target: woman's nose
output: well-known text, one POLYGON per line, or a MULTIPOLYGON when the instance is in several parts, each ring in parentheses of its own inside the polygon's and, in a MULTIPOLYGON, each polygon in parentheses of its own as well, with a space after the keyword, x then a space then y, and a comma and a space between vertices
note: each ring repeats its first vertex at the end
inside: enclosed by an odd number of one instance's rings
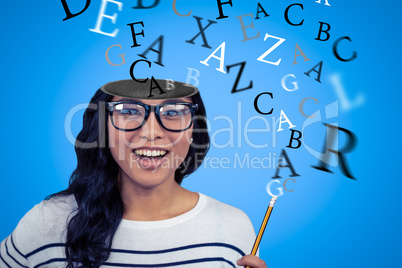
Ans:
POLYGON ((150 113, 147 120, 144 125, 140 128, 140 130, 139 134, 141 138, 146 138, 151 141, 156 139, 159 138, 163 138, 165 134, 163 127, 160 125, 158 121, 154 112, 150 112, 150 113))

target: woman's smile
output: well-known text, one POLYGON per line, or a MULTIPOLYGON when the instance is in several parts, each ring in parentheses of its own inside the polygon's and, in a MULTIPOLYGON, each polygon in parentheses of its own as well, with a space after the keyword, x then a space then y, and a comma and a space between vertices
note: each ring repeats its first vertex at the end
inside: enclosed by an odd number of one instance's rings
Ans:
POLYGON ((133 150, 133 160, 137 162, 140 166, 142 168, 148 170, 152 170, 154 171, 164 163, 168 160, 169 151, 161 148, 159 147, 142 147, 133 150))

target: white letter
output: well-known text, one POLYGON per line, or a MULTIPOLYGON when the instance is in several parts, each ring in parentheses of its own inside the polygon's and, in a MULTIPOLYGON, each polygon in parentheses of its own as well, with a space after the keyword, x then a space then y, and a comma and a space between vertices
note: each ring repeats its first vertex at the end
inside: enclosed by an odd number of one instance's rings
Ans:
POLYGON ((287 122, 289 124, 289 128, 292 128, 296 126, 292 124, 286 115, 283 111, 282 109, 281 111, 280 118, 279 127, 277 131, 279 131, 277 132, 284 130, 281 128, 281 124, 285 122, 287 122), (286 118, 285 119, 283 122, 282 117, 286 118))
POLYGON ((67 114, 65 119, 64 126, 65 134, 69 142, 74 145, 74 143, 77 147, 86 149, 89 148, 93 148, 97 147, 97 141, 94 141, 90 143, 86 143, 79 141, 75 139, 72 133, 72 129, 71 124, 72 126, 72 119, 75 114, 79 111, 88 107, 88 109, 98 110, 98 105, 91 103, 87 104, 86 103, 82 104, 79 104, 73 107, 67 114))
POLYGON ((244 165, 247 164, 247 168, 248 170, 250 165, 249 160, 249 155, 248 151, 245 155, 245 157, 243 161, 244 162, 240 162, 240 157, 237 151, 235 154, 235 160, 234 167, 236 170, 237 164, 235 163, 239 162, 240 168, 243 169, 244 165))
MULTIPOLYGON (((325 0, 325 5, 330 6, 330 5, 327 0, 325 0)), ((321 5, 321 0, 317 0, 319 1, 316 1, 316 3, 320 3, 321 5)))
POLYGON ((286 87, 285 83, 287 78, 290 77, 296 78, 295 75, 291 74, 290 74, 283 76, 283 77, 281 81, 282 87, 286 90, 290 92, 297 90, 298 90, 298 84, 297 80, 296 82, 292 82, 290 83, 294 85, 294 88, 291 90, 286 87))
POLYGON ((207 62, 208 62, 211 57, 213 57, 219 60, 220 62, 220 67, 215 69, 223 73, 226 73, 223 68, 224 64, 225 45, 225 42, 223 42, 208 58, 203 61, 200 61, 200 63, 205 64, 203 65, 209 66, 207 62), (220 57, 218 57, 214 55, 219 49, 221 49, 221 53, 220 57))
POLYGON ((114 12, 113 16, 105 15, 104 13, 106 8, 106 4, 107 2, 111 2, 117 4, 120 12, 122 9, 122 3, 117 1, 111 0, 102 0, 102 3, 100 11, 98 17, 95 29, 88 29, 91 31, 109 36, 114 37, 116 36, 119 30, 117 29, 114 30, 113 33, 108 33, 101 31, 102 18, 104 17, 107 18, 111 19, 114 25, 116 22, 117 14, 115 13, 114 12))
POLYGON ((218 116, 213 118, 214 121, 221 119, 226 119, 229 124, 229 128, 222 128, 216 131, 215 130, 211 136, 211 143, 215 148, 219 148, 220 149, 229 146, 232 148, 234 147, 233 137, 234 127, 233 122, 230 117, 226 116, 218 116), (215 143, 216 137, 219 134, 223 132, 228 132, 229 136, 229 141, 222 145, 215 143))
POLYGON ((280 194, 281 195, 273 195, 270 188, 271 188, 271 185, 275 182, 279 184, 280 184, 280 181, 278 180, 273 180, 269 182, 268 182, 266 187, 268 194, 272 196, 276 196, 279 197, 283 195, 283 190, 282 190, 283 188, 281 187, 275 189, 279 190, 280 194))
POLYGON ((166 88, 164 89, 169 90, 173 90, 175 89, 174 80, 170 79, 167 79, 166 82, 166 88))
POLYGON ((260 145, 256 144, 253 144, 250 140, 248 136, 249 133, 266 133, 270 131, 269 128, 269 123, 265 117, 258 115, 254 116, 253 116, 246 121, 244 128, 244 137, 247 144, 253 148, 265 148, 269 146, 269 144, 268 143, 260 145), (249 129, 249 126, 252 121, 256 119, 261 119, 262 122, 265 123, 265 128, 259 129, 255 128, 253 129, 249 129))
POLYGON ((350 102, 347 97, 344 89, 342 85, 340 80, 340 76, 336 74, 334 74, 330 76, 330 80, 334 86, 336 92, 339 98, 341 104, 341 108, 344 110, 349 110, 354 107, 360 106, 364 101, 364 95, 360 94, 354 101, 355 102, 350 102))
POLYGON ((264 38, 264 42, 267 38, 271 37, 280 40, 257 59, 259 61, 260 61, 264 62, 278 66, 281 61, 281 59, 279 59, 276 63, 265 60, 264 59, 265 57, 275 49, 282 43, 286 40, 285 39, 278 37, 273 36, 266 33, 265 37, 264 38))
POLYGON ((190 82, 190 81, 192 77, 195 81, 194 85, 193 86, 197 87, 199 84, 199 80, 197 79, 200 75, 200 73, 197 69, 189 68, 188 66, 188 73, 187 77, 186 84, 191 85, 190 82), (193 71, 195 71, 195 76, 192 75, 193 71))

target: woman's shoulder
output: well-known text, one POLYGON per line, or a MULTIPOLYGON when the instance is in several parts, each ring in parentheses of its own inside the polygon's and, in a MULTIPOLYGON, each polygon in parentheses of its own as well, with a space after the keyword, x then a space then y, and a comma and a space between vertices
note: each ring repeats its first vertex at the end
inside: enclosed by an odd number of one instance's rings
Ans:
POLYGON ((207 205, 216 209, 221 209, 223 212, 235 214, 247 216, 242 210, 236 207, 223 202, 218 200, 214 198, 201 193, 199 193, 202 198, 205 198, 206 202, 207 205))
POLYGON ((65 242, 65 236, 69 220, 76 208, 76 203, 73 195, 57 195, 49 199, 44 200, 28 211, 21 219, 11 235, 2 242, 10 247, 12 246, 18 254, 14 255, 22 257, 21 262, 26 262, 28 257, 34 254, 39 248, 46 247, 49 245, 57 245, 65 242))
POLYGON ((217 240, 233 245, 241 249, 244 253, 250 250, 255 238, 255 231, 251 221, 245 212, 240 209, 233 206, 204 195, 206 201, 203 225, 207 225, 210 233, 214 233, 217 240))
POLYGON ((238 208, 215 199, 206 195, 200 193, 200 197, 201 196, 206 199, 205 200, 206 206, 206 210, 210 212, 211 213, 218 215, 226 220, 230 221, 230 222, 234 220, 239 224, 252 225, 250 220, 246 213, 242 210, 238 208))
POLYGON ((43 200, 42 202, 37 205, 42 205, 42 209, 47 210, 61 210, 59 209, 66 210, 74 210, 77 206, 77 204, 75 198, 73 194, 68 194, 70 195, 56 195, 48 199, 43 200))
POLYGON ((49 199, 44 200, 35 206, 32 210, 34 215, 36 214, 39 220, 46 222, 65 220, 75 209, 77 207, 75 198, 72 194, 70 195, 58 195, 54 196, 49 199))
POLYGON ((63 231, 66 227, 69 219, 76 207, 75 199, 73 195, 68 195, 64 196, 55 196, 47 200, 44 200, 35 206, 25 214, 18 224, 16 230, 20 237, 23 236, 28 236, 32 238, 35 236, 48 237, 63 231))

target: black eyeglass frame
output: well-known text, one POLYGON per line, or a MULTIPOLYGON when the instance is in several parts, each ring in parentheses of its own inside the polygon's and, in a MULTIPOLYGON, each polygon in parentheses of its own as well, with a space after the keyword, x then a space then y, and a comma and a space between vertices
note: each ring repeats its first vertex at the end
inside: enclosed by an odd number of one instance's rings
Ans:
POLYGON ((109 112, 112 123, 115 128, 122 131, 134 131, 142 127, 146 123, 150 113, 152 111, 155 113, 158 123, 165 129, 169 131, 176 132, 180 132, 184 131, 188 129, 192 126, 195 113, 198 108, 198 104, 182 102, 171 102, 163 103, 156 105, 148 105, 140 102, 132 101, 117 101, 115 102, 107 102, 107 109, 109 112), (125 103, 136 104, 141 106, 145 108, 145 113, 144 118, 141 124, 137 128, 131 129, 123 129, 116 126, 113 119, 113 115, 114 107, 119 104, 123 104, 125 103), (161 120, 160 115, 160 108, 167 105, 184 105, 190 108, 191 115, 191 119, 190 124, 187 128, 179 130, 173 130, 165 127, 161 120))

